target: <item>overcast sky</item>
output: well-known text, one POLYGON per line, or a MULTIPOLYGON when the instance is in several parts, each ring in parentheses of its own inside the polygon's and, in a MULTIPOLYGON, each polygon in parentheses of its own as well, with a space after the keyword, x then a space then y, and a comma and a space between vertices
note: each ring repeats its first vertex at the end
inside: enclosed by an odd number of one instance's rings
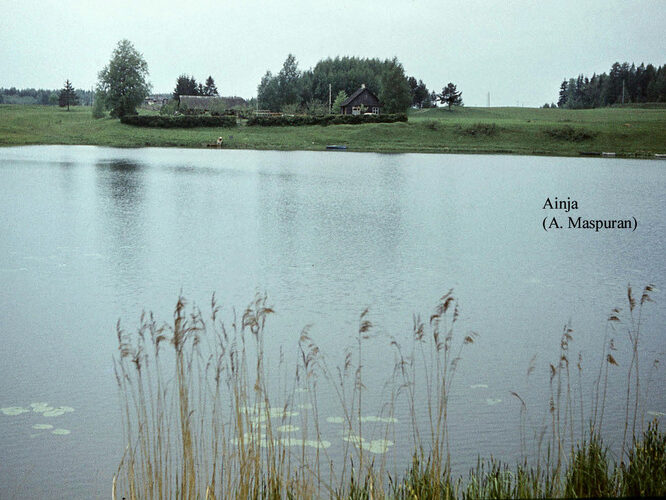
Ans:
POLYGON ((666 65, 666 0, 515 0, 509 1, 459 0, 226 0, 185 2, 172 0, 0 0, 0 87, 61 88, 67 78, 78 88, 91 88, 119 40, 127 37, 147 60, 154 92, 172 92, 177 76, 185 72, 200 81, 212 75, 222 95, 255 96, 257 85, 267 69, 277 74, 289 52, 294 54, 301 70, 313 67, 320 59, 341 55, 386 58, 398 57, 407 74, 423 80, 429 89, 439 91, 450 81, 457 85, 467 106, 486 106, 488 92, 493 106, 538 106, 556 100, 562 78, 608 71, 613 61, 666 65))

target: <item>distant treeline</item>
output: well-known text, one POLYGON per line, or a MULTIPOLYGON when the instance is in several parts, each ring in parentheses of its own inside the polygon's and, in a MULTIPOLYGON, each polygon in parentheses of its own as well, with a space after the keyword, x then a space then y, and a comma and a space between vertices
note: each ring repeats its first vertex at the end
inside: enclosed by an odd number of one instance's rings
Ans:
POLYGON ((557 103, 559 107, 574 109, 587 108, 593 108, 617 104, 666 102, 666 66, 655 67, 651 63, 646 66, 642 63, 637 67, 633 64, 616 62, 612 66, 609 73, 595 74, 590 78, 581 74, 576 78, 565 79, 560 86, 559 98, 557 103))
MULTIPOLYGON (((8 88, 4 88, 0 87, 0 104, 41 105, 52 105, 57 106, 59 103, 59 96, 62 89, 53 90, 47 89, 36 89, 32 88, 18 89, 14 87, 8 88)), ((89 90, 76 89, 75 92, 78 98, 79 105, 91 105, 93 100, 93 92, 89 90)))
POLYGON ((434 97, 422 81, 406 76, 402 65, 397 59, 387 60, 346 57, 329 58, 319 61, 312 70, 299 71, 294 55, 289 54, 278 74, 274 75, 268 70, 258 86, 258 96, 259 106, 263 109, 292 113, 305 112, 328 112, 329 104, 329 88, 331 101, 338 99, 337 104, 360 88, 363 84, 378 97, 386 113, 397 113, 406 111, 410 106, 419 107, 432 107, 434 97))

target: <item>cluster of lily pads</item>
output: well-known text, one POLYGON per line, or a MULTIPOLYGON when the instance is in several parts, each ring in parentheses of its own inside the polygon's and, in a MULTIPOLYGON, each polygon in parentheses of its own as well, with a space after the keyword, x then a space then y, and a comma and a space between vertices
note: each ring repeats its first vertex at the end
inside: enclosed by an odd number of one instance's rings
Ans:
MULTIPOLYGON (((15 416, 27 413, 34 413, 39 414, 44 417, 57 417, 69 413, 74 412, 74 408, 67 406, 54 407, 45 402, 35 402, 30 404, 28 408, 20 406, 13 406, 0 408, 0 412, 8 416, 15 416)), ((53 424, 42 423, 38 423, 31 426, 33 429, 42 431, 43 430, 50 430, 53 435, 65 435, 70 434, 70 430, 62 428, 54 428, 53 424)))
MULTIPOLYGON (((258 432, 247 432, 231 441, 237 445, 242 442, 248 444, 258 444, 265 447, 270 444, 267 435, 264 431, 268 419, 275 418, 283 419, 296 416, 300 414, 285 407, 266 407, 259 405, 255 407, 246 406, 239 409, 247 415, 247 421, 252 425, 257 427, 258 432)), ((281 436, 272 442, 286 446, 310 447, 318 449, 325 449, 331 447, 331 442, 326 440, 307 440, 296 438, 289 434, 300 431, 300 427, 286 423, 275 428, 281 436)), ((375 440, 367 440, 360 436, 342 432, 342 439, 364 450, 377 454, 386 453, 390 447, 395 444, 391 441, 383 439, 375 440)), ((396 423, 399 421, 392 417, 370 416, 361 416, 361 423, 396 423)), ((345 421, 343 417, 327 417, 326 422, 336 424, 343 424, 345 421)), ((305 410, 312 409, 312 404, 301 404, 296 407, 305 410)))
MULTIPOLYGON (((498 398, 486 398, 485 401, 488 406, 493 406, 497 404, 502 402, 502 399, 498 398)), ((481 383, 476 383, 478 384, 474 384, 470 385, 470 388, 475 389, 487 389, 489 385, 481 383)))

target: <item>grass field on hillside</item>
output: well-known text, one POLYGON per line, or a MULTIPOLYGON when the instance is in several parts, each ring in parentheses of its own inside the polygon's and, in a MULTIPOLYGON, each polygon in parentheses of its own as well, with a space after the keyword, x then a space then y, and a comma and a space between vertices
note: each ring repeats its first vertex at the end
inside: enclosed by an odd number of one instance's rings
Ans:
POLYGON ((204 147, 223 136, 223 147, 233 149, 324 150, 327 144, 344 144, 351 151, 400 152, 536 154, 541 155, 576 156, 583 152, 614 152, 619 156, 648 158, 657 153, 666 153, 666 107, 642 108, 629 107, 576 110, 529 108, 474 108, 411 110, 408 123, 287 127, 248 127, 242 124, 234 128, 157 129, 131 127, 111 118, 92 119, 90 107, 76 107, 69 111, 56 107, 36 106, 0 105, 0 146, 39 144, 68 144, 125 147, 204 147))

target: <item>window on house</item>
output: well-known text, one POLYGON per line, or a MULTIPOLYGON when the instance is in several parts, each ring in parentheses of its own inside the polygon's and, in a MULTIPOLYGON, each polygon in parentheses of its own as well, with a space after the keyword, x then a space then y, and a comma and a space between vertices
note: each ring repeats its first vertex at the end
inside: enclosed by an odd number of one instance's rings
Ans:
POLYGON ((373 107, 372 109, 372 113, 378 115, 379 115, 379 107, 373 107))
POLYGON ((361 111, 361 110, 360 106, 355 106, 353 107, 352 108, 352 115, 360 115, 361 111))

